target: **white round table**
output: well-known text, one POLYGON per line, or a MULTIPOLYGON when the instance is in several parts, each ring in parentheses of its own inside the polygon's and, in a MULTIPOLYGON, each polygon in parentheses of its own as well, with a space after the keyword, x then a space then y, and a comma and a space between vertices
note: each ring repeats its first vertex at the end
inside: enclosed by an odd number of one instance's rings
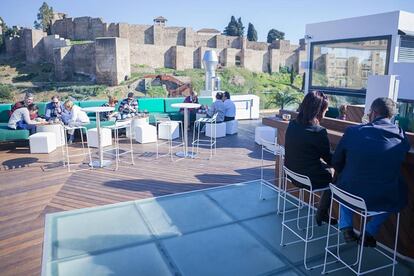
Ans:
POLYGON ((98 137, 99 160, 94 161, 93 160, 91 165, 90 163, 90 166, 95 167, 100 167, 100 168, 108 166, 111 164, 111 160, 104 160, 103 157, 103 149, 101 143, 101 139, 100 118, 100 114, 98 113, 106 112, 110 112, 115 110, 115 108, 113 107, 85 107, 87 108, 82 108, 83 111, 88 112, 95 112, 96 114, 96 125, 98 137))
POLYGON ((66 142, 64 138, 64 130, 63 126, 59 123, 55 124, 46 124, 38 125, 36 131, 39 132, 50 132, 55 133, 56 137, 56 146, 62 146, 66 144, 66 142))
POLYGON ((176 155, 180 157, 187 157, 194 158, 196 154, 196 153, 188 151, 188 124, 189 118, 188 109, 199 108, 200 108, 201 104, 191 103, 175 103, 170 105, 172 106, 170 107, 179 108, 183 108, 184 110, 184 147, 185 151, 183 152, 177 152, 176 155))

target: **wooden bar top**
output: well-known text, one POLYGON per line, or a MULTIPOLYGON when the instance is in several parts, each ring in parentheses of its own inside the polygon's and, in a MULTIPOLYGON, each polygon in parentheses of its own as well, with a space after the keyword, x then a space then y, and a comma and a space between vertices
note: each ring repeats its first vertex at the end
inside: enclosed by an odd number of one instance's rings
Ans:
MULTIPOLYGON (((411 149, 407 155, 401 170, 408 187, 408 205, 401 211, 400 230, 399 234, 398 251, 401 255, 411 258, 414 262, 414 146, 414 133, 406 133, 411 145, 411 149)), ((320 124, 327 129, 329 140, 330 140, 331 150, 334 150, 336 146, 339 142, 346 128, 357 123, 329 118, 324 118, 320 124)), ((285 121, 278 117, 274 116, 272 117, 267 117, 262 119, 262 123, 267 126, 277 128, 277 140, 279 144, 284 145, 285 143, 285 133, 289 123, 289 121, 285 121)), ((391 248, 393 247, 395 232, 395 226, 396 220, 395 216, 392 216, 383 226, 378 237, 379 242, 384 244, 391 248)), ((297 113, 290 111, 281 111, 281 114, 287 113, 291 115, 292 118, 295 118, 297 113)))

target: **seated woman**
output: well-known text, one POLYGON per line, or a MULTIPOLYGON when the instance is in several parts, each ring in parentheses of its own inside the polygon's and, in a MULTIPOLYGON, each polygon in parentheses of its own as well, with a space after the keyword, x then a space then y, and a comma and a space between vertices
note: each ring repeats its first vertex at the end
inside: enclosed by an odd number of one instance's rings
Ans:
MULTIPOLYGON (((190 95, 185 98, 183 102, 184 103, 194 103, 199 104, 197 93, 194 91, 192 89, 190 95)), ((194 108, 190 108, 188 109, 189 115, 189 120, 190 126, 191 128, 192 124, 196 119, 196 114, 198 109, 194 108)), ((182 114, 184 111, 183 107, 180 111, 182 114)))
MULTIPOLYGON (((320 121, 324 116, 328 108, 328 99, 322 92, 314 91, 308 93, 303 100, 299 108, 299 113, 296 119, 290 122, 286 131, 285 138, 285 163, 286 167, 295 172, 309 177, 314 189, 325 188, 332 182, 332 173, 329 167, 332 158, 327 131, 324 127, 320 126, 320 121)), ((321 225, 324 222, 329 222, 329 210, 331 194, 329 190, 322 193, 316 216, 317 225, 321 225)), ((294 185, 305 188, 299 183, 293 181, 294 185)), ((331 224, 337 224, 336 220, 331 219, 331 224)))
POLYGON ((29 130, 30 134, 34 134, 36 131, 36 125, 40 123, 35 120, 30 120, 31 116, 37 115, 38 109, 38 108, 34 103, 30 104, 26 107, 21 107, 15 110, 14 111, 11 116, 8 123, 8 127, 11 129, 24 129, 29 130))
MULTIPOLYGON (((119 114, 119 113, 114 111, 111 111, 107 112, 101 112, 100 115, 100 120, 103 121, 116 121, 117 117, 119 114)), ((108 103, 105 103, 101 106, 104 107, 115 107, 118 102, 113 96, 108 96, 108 103)))
POLYGON ((61 104, 59 100, 59 96, 56 95, 51 98, 51 102, 46 105, 45 114, 45 119, 48 121, 53 122, 57 122, 61 120, 62 112, 63 110, 61 104))
MULTIPOLYGON (((82 111, 80 107, 76 105, 70 100, 66 100, 63 106, 64 106, 64 110, 62 116, 62 121, 67 125, 71 127, 81 126, 81 125, 90 123, 90 120, 86 113, 87 112, 82 111)), ((74 130, 69 130, 68 133, 70 134, 69 141, 70 145, 74 140, 74 130)))
POLYGON ((347 105, 341 105, 339 108, 339 114, 337 118, 338 119, 342 120, 346 120, 346 117, 347 105))

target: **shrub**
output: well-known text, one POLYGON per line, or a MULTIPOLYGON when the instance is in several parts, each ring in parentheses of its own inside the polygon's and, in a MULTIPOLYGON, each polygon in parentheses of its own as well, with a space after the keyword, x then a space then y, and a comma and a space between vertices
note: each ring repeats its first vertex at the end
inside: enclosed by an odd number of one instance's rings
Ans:
POLYGON ((25 74, 19 75, 13 78, 12 81, 15 82, 24 82, 29 81, 39 75, 37 74, 39 73, 28 73, 30 74, 25 74))
POLYGON ((6 103, 15 101, 14 100, 15 94, 11 86, 9 85, 0 84, 0 102, 6 103))

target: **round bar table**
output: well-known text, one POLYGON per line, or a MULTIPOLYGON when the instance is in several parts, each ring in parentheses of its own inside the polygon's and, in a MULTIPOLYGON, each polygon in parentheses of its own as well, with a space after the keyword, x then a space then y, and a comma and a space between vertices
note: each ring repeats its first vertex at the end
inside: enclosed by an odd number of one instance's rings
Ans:
POLYGON ((96 114, 96 126, 97 130, 98 142, 99 160, 94 161, 89 165, 95 168, 96 167, 101 168, 106 167, 111 165, 111 161, 109 160, 104 160, 103 157, 103 150, 101 142, 101 137, 100 118, 100 114, 98 113, 106 112, 110 112, 115 110, 115 108, 113 107, 86 107, 81 109, 86 112, 95 112, 96 114))
POLYGON ((183 108, 184 110, 184 147, 185 151, 183 152, 177 152, 176 155, 180 157, 187 157, 194 158, 196 155, 196 153, 188 151, 188 133, 189 113, 188 109, 198 108, 202 105, 194 103, 193 103, 175 103, 170 105, 172 106, 170 107, 179 108, 183 108))

